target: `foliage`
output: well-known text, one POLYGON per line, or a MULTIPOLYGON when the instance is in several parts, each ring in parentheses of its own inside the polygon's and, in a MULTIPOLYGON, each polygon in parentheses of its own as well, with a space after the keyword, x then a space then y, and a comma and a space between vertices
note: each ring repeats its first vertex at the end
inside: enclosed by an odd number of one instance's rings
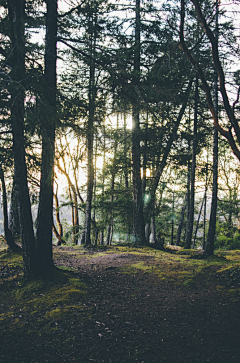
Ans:
POLYGON ((239 250, 240 248, 240 237, 239 230, 235 227, 227 222, 219 222, 217 223, 216 232, 216 237, 215 248, 221 250, 239 250))

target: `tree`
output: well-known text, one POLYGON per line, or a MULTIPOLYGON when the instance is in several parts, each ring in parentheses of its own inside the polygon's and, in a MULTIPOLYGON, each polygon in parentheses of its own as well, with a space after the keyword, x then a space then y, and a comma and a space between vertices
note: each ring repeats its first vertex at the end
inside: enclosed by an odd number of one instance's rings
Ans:
POLYGON ((20 225, 18 209, 17 190, 17 188, 14 176, 13 174, 13 179, 11 197, 11 204, 10 209, 9 224, 10 230, 11 230, 14 236, 20 236, 20 225))
POLYGON ((133 82, 133 88, 135 93, 134 97, 134 101, 132 105, 132 162, 133 184, 133 238, 134 242, 141 244, 145 244, 145 231, 144 227, 143 204, 142 192, 141 171, 140 160, 141 156, 140 147, 140 122, 139 118, 140 114, 140 100, 139 96, 140 74, 140 66, 141 62, 140 57, 140 36, 141 32, 140 9, 140 0, 136 0, 135 9, 135 32, 134 55, 133 82))
POLYGON ((239 100, 240 89, 238 87, 237 97, 232 106, 231 107, 226 87, 225 75, 219 55, 218 43, 217 39, 207 22, 198 0, 190 0, 194 5, 199 21, 208 39, 211 46, 213 63, 218 75, 219 85, 220 92, 222 96, 223 104, 227 116, 229 121, 228 129, 227 129, 220 125, 218 118, 218 114, 212 98, 210 86, 207 81, 203 70, 197 59, 194 58, 191 52, 185 43, 184 32, 185 10, 185 1, 181 0, 181 13, 180 38, 181 46, 188 59, 192 64, 198 73, 205 91, 206 97, 210 111, 211 111, 215 127, 223 137, 227 139, 232 150, 236 157, 240 160, 240 150, 238 144, 240 141, 240 131, 238 121, 235 112, 235 107, 239 100))
POLYGON ((19 246, 15 243, 11 229, 9 229, 8 217, 7 198, 5 181, 4 174, 3 166, 1 164, 0 167, 0 178, 2 186, 2 197, 3 209, 4 225, 4 229, 5 239, 7 243, 10 250, 12 251, 16 251, 21 250, 19 246))
POLYGON ((8 60, 11 71, 9 75, 9 84, 8 88, 11 96, 11 122, 13 139, 14 173, 17 190, 18 207, 21 230, 21 238, 23 251, 24 271, 24 275, 26 279, 30 279, 36 277, 38 270, 36 251, 36 244, 34 236, 33 225, 27 178, 27 172, 25 156, 24 123, 24 105, 25 91, 23 82, 25 78, 25 0, 12 0, 7 3, 9 30, 10 46, 8 60))
POLYGON ((56 112, 56 72, 57 50, 56 44, 57 40, 57 0, 47 0, 46 27, 45 50, 45 70, 44 74, 45 84, 45 88, 41 104, 44 109, 43 116, 41 120, 42 152, 40 190, 38 211, 37 224, 37 244, 40 273, 46 273, 53 268, 52 251, 52 226, 53 222, 52 218, 53 204, 53 190, 55 142, 55 132, 57 115, 56 112))
POLYGON ((212 58, 215 69, 215 102, 213 102, 209 85, 206 80, 204 72, 198 60, 193 57, 185 42, 184 35, 185 5, 184 0, 181 0, 181 14, 180 37, 181 44, 184 52, 197 71, 202 82, 209 108, 212 114, 215 128, 214 143, 214 158, 213 191, 212 206, 210 222, 207 243, 205 249, 205 254, 209 255, 213 254, 214 244, 214 240, 216 221, 217 189, 217 147, 218 139, 217 132, 227 139, 235 156, 240 160, 240 150, 238 145, 240 140, 240 131, 238 121, 235 114, 235 107, 239 100, 240 87, 238 90, 236 100, 231 107, 226 88, 225 74, 220 60, 218 44, 218 2, 216 2, 216 27, 215 36, 202 11, 198 0, 192 0, 197 16, 202 27, 205 32, 211 46, 212 52, 212 58), (218 77, 220 90, 223 102, 223 106, 229 121, 228 129, 220 125, 218 117, 217 84, 217 79, 218 77))
MULTIPOLYGON (((210 217, 209 226, 206 245, 204 255, 209 256, 213 255, 216 226, 217 208, 218 184, 218 129, 214 126, 213 149, 213 172, 212 195, 212 199, 210 217)), ((218 119, 218 78, 216 69, 214 69, 214 108, 215 106, 217 121, 218 119)), ((215 34, 217 45, 218 50, 218 0, 216 2, 215 26, 215 34)))
POLYGON ((96 98, 95 73, 95 59, 97 31, 97 11, 96 4, 90 4, 91 9, 89 13, 88 26, 87 32, 89 36, 89 56, 90 60, 89 69, 89 76, 88 97, 89 105, 87 125, 87 151, 88 149, 87 164, 88 171, 87 180, 87 193, 85 213, 85 224, 84 237, 81 242, 90 245, 91 243, 91 224, 92 202, 93 195, 94 177, 93 153, 94 129, 95 105, 96 98))
POLYGON ((190 195, 189 216, 189 222, 188 220, 186 235, 185 248, 189 249, 191 246, 193 228, 194 214, 194 210, 195 188, 195 177, 196 163, 197 141, 197 131, 198 125, 197 127, 198 109, 198 100, 199 96, 198 93, 198 75, 196 76, 195 85, 195 90, 194 111, 194 130, 193 134, 192 151, 191 175, 190 178, 190 195))

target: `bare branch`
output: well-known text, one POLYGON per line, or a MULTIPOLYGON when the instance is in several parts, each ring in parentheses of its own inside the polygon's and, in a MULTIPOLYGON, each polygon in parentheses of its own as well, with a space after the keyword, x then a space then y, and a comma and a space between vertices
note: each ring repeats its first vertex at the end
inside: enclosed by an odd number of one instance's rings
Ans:
MULTIPOLYGON (((208 105, 213 117, 215 127, 228 141, 234 154, 240 161, 240 151, 237 146, 232 134, 231 128, 227 130, 220 126, 218 120, 218 116, 215 108, 213 102, 209 86, 207 82, 203 71, 200 65, 197 61, 192 55, 185 42, 184 35, 185 8, 185 0, 181 0, 181 12, 180 35, 180 41, 181 47, 190 62, 191 62, 198 73, 202 83, 205 92, 208 105)), ((224 106, 227 113, 232 126, 233 126, 239 142, 240 142, 240 136, 239 127, 228 99, 225 87, 225 82, 224 75, 220 61, 218 55, 218 51, 216 39, 208 26, 204 17, 202 13, 199 5, 197 0, 191 0, 196 8, 197 14, 202 25, 212 45, 212 54, 214 62, 215 67, 218 73, 220 84, 220 90, 223 96, 224 106)))
POLYGON ((234 102, 232 107, 233 111, 233 113, 236 105, 239 101, 240 90, 240 86, 239 86, 236 100, 234 101, 236 102, 234 102))
POLYGON ((198 0, 191 0, 195 7, 197 14, 199 20, 207 36, 211 43, 212 49, 212 56, 215 68, 218 74, 220 89, 220 91, 222 95, 224 106, 230 122, 233 126, 239 143, 240 143, 240 129, 232 108, 230 105, 226 90, 225 83, 225 78, 221 63, 219 59, 218 48, 218 44, 217 39, 209 27, 203 14, 201 10, 200 5, 198 0))
POLYGON ((85 3, 86 3, 86 0, 83 0, 81 4, 80 4, 75 7, 74 7, 68 11, 62 14, 58 14, 58 18, 63 18, 68 15, 70 15, 77 10, 80 10, 85 3))

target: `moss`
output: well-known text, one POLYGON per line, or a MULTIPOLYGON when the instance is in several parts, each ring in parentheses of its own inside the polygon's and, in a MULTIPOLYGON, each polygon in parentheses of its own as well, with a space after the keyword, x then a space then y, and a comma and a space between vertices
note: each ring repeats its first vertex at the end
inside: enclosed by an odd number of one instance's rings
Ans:
POLYGON ((203 251, 201 250, 185 249, 181 249, 177 251, 176 254, 181 255, 186 255, 190 257, 199 259, 203 258, 203 251))
POLYGON ((49 319, 60 320, 64 317, 66 316, 68 317, 78 314, 83 310, 84 310, 84 306, 82 305, 79 306, 75 305, 67 305, 62 308, 56 308, 52 310, 45 313, 44 318, 49 319))
POLYGON ((0 260, 1 264, 4 263, 18 265, 23 266, 22 252, 17 252, 5 251, 0 254, 0 260))
POLYGON ((66 271, 74 271, 77 270, 71 267, 61 266, 57 266, 58 269, 66 271))
MULTIPOLYGON (((45 331, 50 331, 56 327, 51 325, 53 321, 57 319, 59 321, 77 313, 79 321, 85 321, 89 316, 88 309, 84 306, 84 302, 87 291, 87 287, 85 283, 76 277, 76 275, 72 272, 56 269, 48 279, 31 281, 27 283, 22 283, 20 279, 11 284, 11 289, 6 287, 9 283, 9 279, 3 283, 2 294, 2 300, 4 304, 6 313, 0 315, 0 323, 6 327, 6 334, 29 334, 32 332, 45 331), (30 323, 34 320, 34 325, 30 323)), ((9 255, 4 257, 6 262, 9 262, 9 255)), ((15 257, 16 265, 19 261, 19 257, 15 257)))
POLYGON ((157 268, 155 267, 157 266, 147 264, 142 262, 138 262, 140 263, 132 264, 131 267, 133 268, 141 270, 147 272, 153 272, 153 269, 157 268))

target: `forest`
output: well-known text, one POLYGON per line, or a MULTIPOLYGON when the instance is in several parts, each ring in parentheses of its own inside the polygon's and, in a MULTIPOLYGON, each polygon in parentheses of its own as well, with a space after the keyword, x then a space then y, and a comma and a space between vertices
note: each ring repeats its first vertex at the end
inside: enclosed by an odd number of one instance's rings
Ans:
POLYGON ((0 239, 0 326, 5 347, 0 354, 0 362, 140 362, 235 362, 239 353, 237 325, 239 318, 240 264, 239 256, 240 244, 239 194, 240 188, 240 156, 239 99, 240 93, 239 0, 222 4, 217 0, 0 0, 0 145, 1 227, 3 234, 0 239), (33 345, 29 352, 24 340, 26 333, 33 345), (155 325, 166 331, 166 335, 157 334, 155 325), (205 342, 214 336, 214 348, 205 342), (176 347, 170 347, 170 339, 176 339, 176 347), (11 352, 11 340, 15 346, 18 353, 11 352), (228 338, 223 339, 225 331, 231 332, 228 338), (53 357, 52 347, 58 352, 53 357), (122 336, 114 335, 114 329, 122 336))
POLYGON ((168 1, 162 3, 151 1, 137 1, 122 3, 115 1, 31 1, 1 1, 1 176, 5 239, 11 249, 17 248, 13 238, 20 237, 23 252, 25 276, 27 280, 44 273, 53 267, 52 244, 105 245, 122 242, 146 245, 154 242, 160 249, 169 244, 191 249, 203 249, 206 256, 212 256, 214 249, 240 249, 239 220, 239 129, 238 122, 239 104, 239 57, 237 25, 237 5, 223 6, 207 1, 202 4, 195 1, 184 2, 168 1))

